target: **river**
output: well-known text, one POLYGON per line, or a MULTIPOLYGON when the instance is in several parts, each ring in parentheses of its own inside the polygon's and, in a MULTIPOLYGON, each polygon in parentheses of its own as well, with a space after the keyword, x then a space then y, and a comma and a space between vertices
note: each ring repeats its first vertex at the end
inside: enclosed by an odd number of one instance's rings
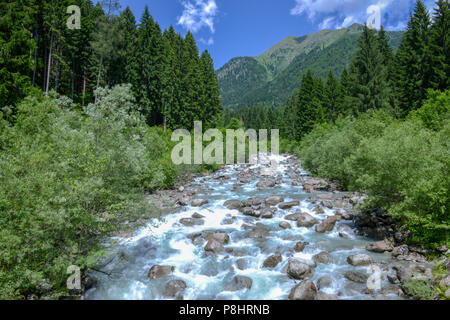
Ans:
POLYGON ((86 292, 86 299, 174 299, 165 295, 167 283, 172 280, 182 280, 186 287, 182 293, 184 299, 256 300, 287 299, 293 287, 302 281, 292 279, 287 272, 289 261, 295 259, 311 267, 311 274, 307 278, 313 281, 322 293, 343 299, 402 299, 392 290, 378 290, 372 291, 367 289, 367 277, 379 277, 381 288, 389 288, 390 284, 386 277, 392 255, 366 251, 365 246, 375 241, 355 235, 353 221, 341 219, 330 232, 318 233, 314 227, 298 227, 296 221, 286 220, 289 215, 301 212, 308 214, 321 222, 343 210, 324 206, 317 210, 318 199, 342 197, 345 193, 334 193, 320 192, 309 195, 298 181, 308 176, 300 165, 289 160, 287 155, 273 155, 257 164, 229 165, 209 176, 196 178, 185 190, 196 190, 195 199, 205 199, 209 202, 199 207, 183 206, 178 212, 153 221, 143 228, 136 231, 132 238, 112 238, 112 253, 92 275, 98 281, 95 286, 86 292), (226 200, 260 199, 258 203, 271 196, 283 196, 284 202, 299 201, 298 205, 282 210, 277 205, 273 206, 273 216, 267 219, 247 215, 224 206, 226 200), (209 236, 216 231, 229 235, 217 254, 204 251, 209 236), (367 254, 373 259, 376 270, 369 266, 354 266, 349 264, 347 257, 356 254, 367 254), (167 277, 149 279, 149 270, 155 265, 173 266, 173 271, 167 277), (273 268, 263 267, 265 260, 278 252, 283 259, 273 268), (257 187, 258 181, 276 180, 276 187, 257 187), (246 279, 250 278, 251 284, 240 286, 235 276, 242 276, 246 279), (298 242, 304 243, 304 250, 293 250, 298 242), (325 261, 313 258, 318 254, 325 252, 325 261), (272 169, 273 160, 276 164, 272 177, 265 176, 272 169), (284 229, 279 225, 283 222, 289 224, 290 228, 284 229), (186 226, 179 222, 185 217, 184 223, 193 226, 186 226), (353 281, 349 279, 349 272, 353 274, 353 281))

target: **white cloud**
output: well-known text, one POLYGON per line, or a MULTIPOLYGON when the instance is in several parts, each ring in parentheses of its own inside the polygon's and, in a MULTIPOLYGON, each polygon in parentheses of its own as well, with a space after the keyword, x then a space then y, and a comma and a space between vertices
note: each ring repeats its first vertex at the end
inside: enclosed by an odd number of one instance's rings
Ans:
MULTIPOLYGON (((370 6, 375 5, 381 8, 381 24, 389 30, 396 30, 401 29, 405 26, 411 11, 415 5, 415 0, 295 0, 295 7, 291 9, 291 15, 305 15, 313 22, 322 21, 318 24, 320 28, 338 28, 347 27, 353 23, 358 23, 363 24, 367 21, 368 17, 366 10, 370 6)), ((428 8, 432 8, 435 0, 426 0, 425 2, 428 8)))
POLYGON ((212 34, 215 32, 214 24, 214 20, 218 12, 218 7, 215 0, 199 0, 191 1, 187 0, 182 2, 184 9, 181 16, 178 19, 178 24, 183 26, 185 29, 190 30, 195 33, 196 32, 203 28, 208 28, 212 34))
POLYGON ((210 45, 209 46, 214 44, 214 39, 211 37, 209 37, 209 39, 200 38, 199 41, 200 42, 206 45, 210 45))

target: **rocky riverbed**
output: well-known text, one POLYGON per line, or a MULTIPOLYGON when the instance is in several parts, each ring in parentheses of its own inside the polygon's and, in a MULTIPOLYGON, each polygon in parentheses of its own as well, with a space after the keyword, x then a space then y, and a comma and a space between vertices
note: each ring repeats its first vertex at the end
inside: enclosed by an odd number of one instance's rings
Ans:
POLYGON ((165 196, 158 196, 176 205, 175 209, 167 210, 168 214, 156 219, 134 233, 111 239, 111 254, 98 265, 90 275, 94 280, 85 295, 87 299, 292 299, 298 300, 371 299, 405 299, 403 284, 411 279, 432 279, 433 263, 426 260, 421 249, 400 245, 405 235, 389 226, 378 223, 376 215, 369 218, 356 214, 354 208, 365 200, 363 195, 341 192, 338 186, 325 180, 309 177, 296 157, 285 155, 281 156, 262 156, 258 164, 230 165, 213 174, 196 178, 192 182, 165 196), (363 236, 382 237, 391 233, 391 237, 378 241, 363 236))

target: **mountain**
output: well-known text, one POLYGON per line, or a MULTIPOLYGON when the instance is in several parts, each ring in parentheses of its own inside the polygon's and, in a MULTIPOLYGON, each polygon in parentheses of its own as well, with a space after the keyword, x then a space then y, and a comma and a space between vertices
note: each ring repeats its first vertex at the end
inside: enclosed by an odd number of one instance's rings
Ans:
MULTIPOLYGON (((323 30, 317 33, 298 37, 288 37, 257 57, 238 57, 232 59, 216 72, 218 77, 222 102, 225 107, 236 108, 258 105, 283 105, 294 89, 298 88, 303 74, 310 69, 314 75, 325 78, 330 69, 339 76, 345 66, 349 65, 357 48, 357 41, 364 26, 355 24, 347 28, 336 30, 323 30)), ((395 50, 399 47, 403 31, 388 31, 387 35, 391 46, 395 50)))

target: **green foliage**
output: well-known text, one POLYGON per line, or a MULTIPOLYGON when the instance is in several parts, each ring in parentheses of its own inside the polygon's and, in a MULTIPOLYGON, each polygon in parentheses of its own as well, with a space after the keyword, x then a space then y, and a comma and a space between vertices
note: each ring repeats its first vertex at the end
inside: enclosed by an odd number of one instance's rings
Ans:
POLYGON ((301 144, 301 156, 307 169, 321 176, 339 181, 348 188, 366 191, 370 198, 369 205, 384 208, 394 217, 401 219, 413 234, 411 242, 432 247, 449 243, 449 206, 450 174, 449 158, 450 126, 448 120, 448 91, 440 94, 434 92, 422 108, 406 120, 395 120, 383 110, 364 114, 357 118, 338 119, 334 125, 328 124, 317 125, 311 133, 304 138, 301 144))
POLYGON ((435 290, 433 282, 430 280, 411 280, 404 283, 402 287, 407 295, 419 300, 433 300, 436 298, 437 294, 436 290, 435 290))
POLYGON ((103 251, 99 240, 115 229, 134 207, 143 208, 142 192, 144 187, 157 188, 172 185, 176 170, 167 158, 170 148, 167 135, 160 129, 149 129, 138 114, 129 84, 108 89, 100 89, 96 92, 98 100, 84 109, 85 117, 75 110, 70 99, 62 97, 45 98, 41 96, 28 97, 18 105, 16 121, 13 125, 1 119, 0 150, 0 248, 0 297, 4 299, 24 298, 28 294, 45 294, 38 286, 44 282, 50 283, 52 293, 58 295, 67 293, 65 286, 67 266, 76 265, 83 269, 90 266, 103 251))

